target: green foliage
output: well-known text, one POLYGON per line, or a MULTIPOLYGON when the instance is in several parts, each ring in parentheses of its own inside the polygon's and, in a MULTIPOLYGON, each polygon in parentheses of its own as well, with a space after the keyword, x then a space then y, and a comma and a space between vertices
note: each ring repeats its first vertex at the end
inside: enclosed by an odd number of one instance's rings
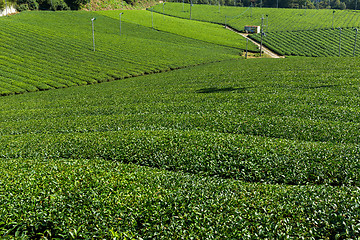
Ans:
POLYGON ((2 97, 0 103, 0 196, 0 235, 18 238, 117 238, 157 238, 172 239, 181 238, 280 239, 284 238, 347 239, 355 238, 360 234, 359 189, 359 161, 360 157, 358 132, 360 120, 359 97, 359 64, 351 58, 291 58, 287 59, 253 59, 237 61, 228 61, 78 88, 69 88, 12 96, 2 97))
MULTIPOLYGON (((37 104, 34 114, 15 112, 3 118, 0 132, 4 135, 16 135, 3 138, 2 156, 6 158, 99 158, 133 163, 172 170, 244 180, 250 182, 303 184, 359 185, 359 171, 354 170, 359 166, 358 137, 359 118, 357 109, 358 87, 357 79, 358 67, 351 58, 340 62, 336 59, 312 59, 262 60, 261 69, 258 61, 228 62, 165 74, 160 78, 156 75, 148 76, 131 81, 122 81, 113 85, 102 85, 96 88, 76 89, 57 92, 56 103, 49 102, 56 92, 49 92, 40 102, 48 107, 44 108, 37 104), (343 71, 345 67, 351 67, 354 71, 343 71), (76 93, 80 96, 68 98, 76 93), (65 105, 72 108, 58 108, 65 105), (12 146, 17 146, 15 153, 12 146), (26 135, 30 132, 36 135, 26 135)), ((18 99, 28 99, 17 96, 14 104, 7 100, 6 108, 14 112, 18 99)))
MULTIPOLYGON (((339 56, 339 43, 340 33, 338 29, 330 30, 303 31, 281 32, 268 33, 263 40, 264 45, 276 52, 283 55, 288 55, 318 57, 339 56)), ((341 42, 340 55, 343 56, 360 56, 360 48, 355 46, 355 37, 356 33, 354 29, 350 28, 342 29, 341 34, 341 42), (354 45, 355 47, 355 53, 354 50, 354 45)), ((261 36, 259 34, 250 36, 259 42, 261 36)))
POLYGON ((122 36, 119 35, 119 21, 111 18, 94 13, 82 12, 28 12, 5 18, 0 19, 1 44, 0 49, 2 53, 0 57, 0 94, 5 95, 30 91, 43 90, 79 85, 90 84, 146 74, 226 59, 239 58, 239 50, 225 47, 168 33, 161 32, 136 24, 128 22, 122 23, 122 36), (93 51, 91 21, 91 17, 96 17, 95 30, 96 52, 93 51))
MULTIPOLYGON (((0 237, 12 239, 182 239, 356 239, 360 234, 359 202, 360 170, 359 130, 360 122, 359 91, 359 65, 356 58, 337 58, 238 59, 238 50, 190 38, 194 32, 184 37, 150 29, 145 19, 149 14, 125 13, 122 28, 122 36, 118 36, 117 12, 108 12, 109 16, 84 12, 29 12, 1 19, 0 30, 0 93, 4 95, 27 92, 34 93, 0 97, 0 237), (96 16, 96 40, 97 51, 93 53, 90 19, 96 16), (74 88, 67 87, 108 81, 115 79, 122 80, 74 88), (165 73, 138 76, 161 71, 165 73)), ((162 27, 163 31, 170 29, 173 23, 162 27)), ((207 35, 203 33, 195 37, 199 39, 207 35)), ((177 29, 171 33, 181 34, 177 29)))
POLYGON ((162 238, 166 239, 189 238, 199 238, 203 239, 220 238, 243 239, 266 238, 280 239, 289 236, 296 238, 334 238, 338 236, 345 238, 355 238, 359 233, 359 189, 351 187, 310 186, 297 186, 254 184, 248 184, 235 181, 162 171, 131 165, 126 165, 111 161, 62 159, 41 161, 42 160, 17 159, 7 160, 1 159, 0 164, 1 173, 0 178, 1 207, 0 214, 0 233, 2 237, 15 236, 15 238, 106 239, 141 239, 162 238))
MULTIPOLYGON (((227 16, 226 24, 240 31, 243 31, 245 25, 261 25, 261 20, 262 16, 269 15, 264 24, 266 25, 265 30, 267 32, 289 31, 302 30, 328 29, 332 27, 333 15, 333 10, 327 9, 318 10, 316 9, 287 9, 265 8, 249 8, 241 7, 221 6, 220 11, 218 6, 204 5, 198 5, 194 4, 192 8, 192 19, 197 20, 221 24, 225 24, 225 16, 227 16)), ((352 11, 335 11, 334 16, 334 27, 359 27, 360 11, 352 11)), ((182 3, 166 3, 166 14, 189 19, 190 8, 189 4, 184 4, 184 12, 182 3)), ((162 13, 162 3, 153 7, 157 12, 162 13)))
POLYGON ((17 11, 21 11, 34 10, 38 10, 39 8, 39 3, 35 0, 17 0, 17 11))
MULTIPOLYGON (((220 13, 218 7, 205 5, 194 5, 192 8, 192 18, 197 20, 225 24, 225 15, 226 17, 226 24, 242 32, 245 25, 261 25, 261 18, 265 17, 263 24, 265 35, 263 42, 266 47, 282 55, 311 56, 316 57, 339 56, 339 32, 338 27, 343 28, 341 43, 341 56, 352 56, 354 47, 355 35, 354 27, 358 27, 360 11, 342 11, 307 9, 282 9, 260 8, 252 8, 222 7, 220 13)), ((181 3, 171 3, 166 5, 167 9, 166 14, 185 18, 189 18, 189 6, 186 4, 183 12, 181 3)), ((259 34, 250 35, 250 37, 260 42, 261 35, 259 34)), ((157 12, 161 13, 162 6, 158 4, 155 8, 157 12)), ((355 55, 359 55, 359 51, 356 49, 355 55)))
MULTIPOLYGON (((240 35, 230 31, 221 26, 209 23, 194 21, 190 21, 186 20, 162 15, 155 13, 153 15, 153 23, 152 20, 151 11, 135 10, 129 10, 131 11, 102 11, 98 13, 115 19, 119 19, 119 13, 123 12, 122 21, 137 24, 148 27, 152 27, 152 23, 154 24, 154 28, 161 31, 168 32, 182 36, 207 42, 230 47, 238 48, 242 50, 246 50, 246 39, 240 35)), ((250 43, 248 45, 248 50, 254 52, 258 51, 258 49, 254 44, 250 43)), ((167 2, 164 7, 164 11, 166 12, 167 2)))

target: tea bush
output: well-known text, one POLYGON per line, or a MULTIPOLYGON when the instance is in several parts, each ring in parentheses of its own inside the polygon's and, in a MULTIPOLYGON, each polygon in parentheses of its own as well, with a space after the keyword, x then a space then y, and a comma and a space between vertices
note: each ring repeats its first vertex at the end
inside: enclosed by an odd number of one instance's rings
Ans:
POLYGON ((122 27, 122 36, 119 36, 119 24, 117 20, 94 13, 84 12, 26 12, 13 16, 0 19, 0 38, 1 44, 0 49, 1 53, 0 60, 0 93, 4 95, 80 85, 90 84, 163 71, 227 59, 239 58, 239 54, 242 50, 222 46, 154 30, 137 24, 123 22, 122 27), (95 41, 96 51, 93 52, 91 22, 91 17, 97 17, 95 24, 95 41))

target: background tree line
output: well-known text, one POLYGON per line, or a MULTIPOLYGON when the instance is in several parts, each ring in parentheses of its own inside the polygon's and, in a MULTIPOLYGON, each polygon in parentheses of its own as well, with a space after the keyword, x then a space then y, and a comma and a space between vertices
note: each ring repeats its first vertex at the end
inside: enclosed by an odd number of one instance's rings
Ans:
MULTIPOLYGON (((358 0, 321 0, 323 1, 317 0, 184 0, 185 3, 204 4, 218 5, 219 3, 222 5, 247 7, 251 6, 256 7, 264 7, 277 8, 275 7, 284 8, 302 8, 313 9, 317 8, 321 9, 325 8, 338 9, 359 9, 360 7, 357 3, 358 0)), ((168 0, 174 2, 182 2, 182 0, 168 0)))
MULTIPOLYGON (((325 8, 338 9, 359 9, 360 7, 357 3, 358 0, 289 0, 183 0, 185 3, 206 4, 217 5, 220 3, 221 5, 249 7, 250 6, 254 7, 287 8, 303 8, 312 9, 317 8, 321 9, 325 8)), ((88 4, 91 0, 7 0, 8 3, 13 3, 18 11, 33 10, 76 10, 80 9, 82 5, 88 4)), ((134 5, 136 4, 137 0, 124 0, 127 4, 134 5)), ((0 9, 4 9, 5 5, 5 0, 0 0, 0 9)), ((173 2, 182 2, 182 0, 167 0, 173 2)))
MULTIPOLYGON (((104 2, 103 0, 0 0, 0 10, 5 8, 5 1, 9 4, 15 6, 18 11, 35 10, 78 10, 91 2, 91 4, 95 2, 104 2)), ((113 3, 118 1, 119 2, 125 3, 125 5, 134 6, 143 3, 146 5, 151 4, 156 4, 158 1, 150 0, 110 0, 113 3)), ((104 1, 109 3, 109 0, 104 1)))
MULTIPOLYGON (((88 3, 91 0, 7 0, 7 4, 9 5, 13 5, 18 11, 33 10, 78 10, 84 4, 88 3)), ((4 9, 5 7, 5 0, 0 0, 0 9, 4 9)))

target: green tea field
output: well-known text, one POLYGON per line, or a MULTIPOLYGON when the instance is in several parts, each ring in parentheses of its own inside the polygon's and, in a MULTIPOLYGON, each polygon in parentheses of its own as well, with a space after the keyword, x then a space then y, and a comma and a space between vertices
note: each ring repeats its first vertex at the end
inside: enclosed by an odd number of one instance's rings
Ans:
MULTIPOLYGON (((243 31, 245 25, 261 25, 261 17, 267 17, 264 23, 268 32, 288 31, 311 30, 326 29, 340 27, 348 28, 351 27, 359 27, 360 11, 346 10, 342 11, 338 10, 322 9, 287 9, 265 8, 236 7, 230 6, 221 6, 198 4, 193 4, 191 10, 192 20, 195 20, 220 24, 226 24, 239 31, 243 31)), ((190 4, 184 4, 184 9, 182 3, 170 2, 172 3, 160 4, 153 7, 156 12, 187 19, 190 19, 190 4)))
MULTIPOLYGON (((105 16, 100 13, 78 12, 27 12, 7 18, 0 19, 0 77, 0 95, 5 95, 96 83, 168 70, 223 60, 239 58, 245 48, 245 39, 220 27, 211 29, 212 33, 220 32, 227 32, 224 38, 220 33, 217 42, 226 37, 228 47, 213 43, 217 41, 202 41, 198 39, 204 39, 204 34, 197 34, 201 37, 184 36, 179 33, 169 33, 127 21, 129 14, 124 14, 122 25, 122 32, 120 36, 119 20, 105 16), (92 17, 96 17, 95 26, 95 53, 93 49, 92 29, 91 21, 92 17)), ((147 15, 151 24, 151 16, 144 11, 136 11, 133 17, 147 15)), ((249 49, 257 51, 255 45, 250 45, 249 49)), ((200 24, 193 24, 188 28, 196 28, 200 24)), ((118 16, 120 12, 112 12, 118 16)))
MULTIPOLYGON (((192 6, 191 14, 193 20, 216 23, 222 25, 227 25, 238 31, 244 31, 244 25, 254 25, 261 26, 263 17, 263 29, 265 33, 264 40, 264 45, 280 55, 309 56, 339 56, 339 46, 340 44, 340 56, 359 56, 359 50, 357 49, 355 41, 356 33, 354 29, 359 28, 360 11, 349 10, 339 11, 341 10, 323 9, 319 10, 315 9, 286 9, 264 8, 251 8, 227 6, 196 5, 192 6), (342 37, 339 44, 339 28, 343 28, 342 37)), ((190 5, 179 3, 167 3, 163 6, 161 3, 153 8, 158 12, 182 18, 190 18, 190 5)), ((249 35, 253 39, 260 42, 261 34, 249 35)))
POLYGON ((245 40, 219 26, 154 14, 154 29, 152 29, 150 11, 124 11, 121 36, 118 16, 122 11, 76 12, 23 12, 0 20, 0 84, 1 89, 0 110, 0 238, 5 239, 360 239, 360 66, 358 57, 293 57, 281 59, 241 57, 245 40), (92 50, 91 17, 95 17, 96 52, 92 50))

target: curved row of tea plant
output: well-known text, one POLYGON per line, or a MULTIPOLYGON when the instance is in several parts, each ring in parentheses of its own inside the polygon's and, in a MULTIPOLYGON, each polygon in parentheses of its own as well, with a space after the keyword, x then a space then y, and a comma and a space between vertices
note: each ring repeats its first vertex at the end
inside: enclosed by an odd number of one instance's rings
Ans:
POLYGON ((0 19, 0 95, 4 95, 79 85, 89 84, 140 75, 193 65, 233 58, 237 58, 239 54, 238 50, 224 47, 171 34, 157 31, 132 23, 123 23, 122 36, 119 36, 118 21, 95 13, 81 12, 26 12, 13 16, 0 19), (97 17, 95 24, 95 39, 96 51, 93 52, 91 22, 91 17, 97 17))
MULTIPOLYGON (((119 11, 102 11, 97 13, 119 20, 119 13, 123 13, 121 21, 133 23, 148 27, 154 27, 154 29, 161 31, 168 32, 194 39, 197 39, 202 41, 230 47, 235 47, 245 51, 246 47, 246 39, 241 36, 218 25, 204 22, 194 21, 190 21, 183 19, 163 15, 155 13, 153 13, 153 17, 150 11, 136 10, 126 11, 123 10, 119 11)), ((248 43, 248 51, 257 52, 258 48, 252 43, 248 43)))
MULTIPOLYGON (((359 66, 350 58, 340 62, 335 58, 325 59, 313 59, 265 60, 231 61, 164 74, 161 79, 156 75, 92 88, 74 89, 72 94, 62 90, 51 92, 40 101, 46 108, 31 100, 28 106, 32 111, 16 110, 19 95, 13 104, 10 100, 2 109, 0 133, 3 137, 2 156, 8 158, 27 157, 72 157, 116 159, 140 164, 190 172, 204 172, 204 174, 260 182, 301 184, 308 183, 350 184, 359 185, 357 144, 359 143, 360 110, 357 105, 359 98, 359 66), (298 167, 287 170, 296 162, 298 167), (56 96, 57 102, 48 101, 56 96), (350 67, 351 71, 343 71, 350 67), (57 138, 61 139, 55 144, 57 138)), ((23 102, 32 97, 22 96, 23 102)))
POLYGON ((360 163, 360 150, 358 145, 296 141, 281 139, 219 133, 193 131, 137 130, 122 131, 87 133, 57 134, 40 134, 2 137, 0 156, 6 159, 24 158, 39 159, 64 159, 79 158, 90 159, 94 158, 153 167, 174 171, 179 171, 196 174, 241 180, 247 182, 278 183, 294 185, 321 184, 348 186, 360 186, 360 174, 358 170, 360 163))
POLYGON ((237 181, 156 170, 134 165, 96 159, 86 160, 61 159, 33 160, 21 159, 0 159, 0 207, 0 235, 4 238, 16 238, 81 239, 94 238, 98 239, 183 238, 225 238, 240 239, 271 238, 275 239, 286 238, 354 238, 360 234, 359 223, 359 189, 351 187, 311 186, 295 186, 260 184, 248 184, 237 181))
MULTIPOLYGON (((191 16, 193 20, 197 20, 216 23, 224 25, 226 20, 226 24, 239 31, 243 31, 245 25, 256 25, 260 26, 262 17, 266 18, 264 22, 266 32, 291 31, 304 30, 327 29, 339 27, 355 27, 359 26, 360 15, 360 11, 346 10, 335 10, 337 11, 326 9, 287 9, 265 8, 234 7, 230 6, 221 6, 201 5, 194 4, 191 8, 191 16)), ((190 19, 190 4, 174 3, 166 3, 163 10, 163 4, 155 5, 154 10, 161 13, 182 18, 190 19)))
POLYGON ((78 88, 67 88, 0 98, 0 233, 2 237, 33 238, 44 236, 48 238, 226 238, 243 239, 266 238, 272 239, 287 238, 356 238, 360 233, 359 205, 360 153, 358 144, 360 116, 359 99, 359 64, 352 58, 289 58, 285 59, 255 59, 228 61, 78 88), (163 169, 158 170, 132 165, 133 163, 163 169))
POLYGON ((0 98, 0 233, 3 238, 95 238, 224 238, 243 239, 266 238, 272 239, 287 238, 356 238, 360 233, 359 205, 360 151, 358 146, 360 117, 359 98, 359 65, 351 58, 290 58, 286 59, 251 59, 239 61, 229 61, 89 86, 61 89, 0 98), (132 163, 163 169, 159 170, 134 165, 132 163))
MULTIPOLYGON (((360 56, 360 45, 355 43, 356 31, 352 28, 344 28, 341 32, 341 43, 340 40, 340 33, 339 29, 329 30, 300 31, 284 32, 274 32, 267 33, 263 40, 264 45, 270 49, 282 55, 288 55, 318 57, 339 56, 339 44, 340 46, 340 56, 360 56), (355 52, 353 51, 355 46, 355 52)), ((260 41, 260 33, 255 35, 250 35, 254 40, 260 41)))

